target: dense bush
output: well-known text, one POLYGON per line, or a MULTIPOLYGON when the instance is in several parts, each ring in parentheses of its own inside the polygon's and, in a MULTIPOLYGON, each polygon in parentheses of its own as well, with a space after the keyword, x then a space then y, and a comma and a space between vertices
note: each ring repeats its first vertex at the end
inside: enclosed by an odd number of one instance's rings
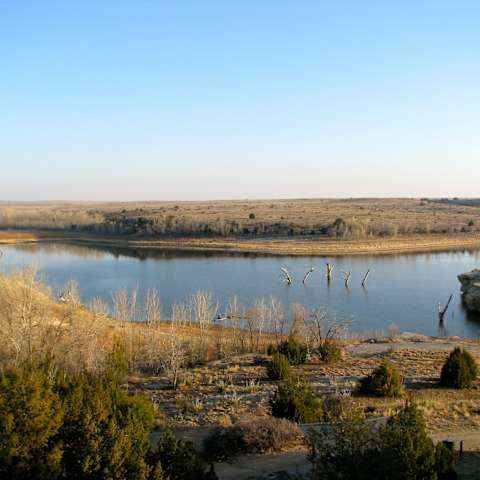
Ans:
POLYGON ((206 440, 205 445, 205 450, 208 456, 215 460, 223 460, 239 453, 254 453, 275 452, 280 451, 284 448, 297 442, 302 438, 302 434, 298 427, 295 423, 283 418, 268 417, 249 422, 245 422, 226 428, 216 428, 206 440))
POLYGON ((322 403, 319 397, 313 391, 310 385, 303 381, 291 379, 288 383, 279 386, 275 394, 270 403, 272 415, 276 417, 285 418, 289 419, 298 423, 311 423, 321 420, 322 416, 322 403))
POLYGON ((324 362, 333 362, 338 360, 342 357, 342 352, 335 341, 330 339, 326 339, 326 340, 322 342, 318 348, 318 352, 320 359, 324 362))
POLYGON ((306 361, 307 355, 307 347, 303 344, 296 338, 293 336, 289 336, 288 339, 281 343, 278 347, 277 351, 285 356, 288 360, 291 365, 298 365, 302 364, 306 361))
POLYGON ((291 368, 290 363, 284 355, 280 353, 275 353, 271 361, 267 365, 267 374, 269 379, 276 380, 281 380, 289 378, 291 374, 291 368))
MULTIPOLYGON (((188 449, 188 455, 183 455, 176 470, 184 473, 171 475, 168 460, 168 448, 160 441, 157 452, 151 452, 150 435, 154 422, 153 404, 142 397, 128 395, 116 380, 118 375, 111 367, 104 376, 98 377, 84 373, 72 375, 57 371, 49 363, 41 366, 29 366, 24 369, 6 369, 0 377, 0 479, 27 478, 36 480, 65 478, 72 479, 125 479, 162 480, 167 474, 171 480, 203 479, 201 475, 192 476, 191 471, 199 471, 199 461, 193 449, 188 449)), ((174 459, 179 457, 174 455, 178 448, 170 453, 174 459)))
POLYGON ((162 473, 165 479, 172 480, 188 480, 192 479, 207 480, 213 480, 217 479, 212 467, 206 473, 202 464, 192 443, 176 439, 174 435, 171 431, 166 431, 160 439, 156 450, 151 457, 151 464, 155 465, 162 473))
POLYGON ((353 479, 360 480, 453 480, 457 478, 453 465, 453 455, 440 444, 435 446, 427 433, 422 415, 413 403, 409 403, 383 426, 376 425, 359 418, 333 423, 328 430, 311 431, 309 435, 310 452, 309 459, 313 465, 313 478, 325 480, 353 479))
POLYGON ((0 380, 0 478, 4 479, 13 478, 31 478, 48 479, 50 475, 54 478, 61 473, 62 448, 58 434, 63 422, 63 415, 61 401, 59 395, 54 391, 52 383, 43 370, 36 369, 30 371, 6 370, 0 380))
POLYGON ((401 376, 395 366, 387 360, 384 360, 373 372, 372 374, 364 378, 360 382, 360 391, 363 393, 371 394, 384 397, 401 397, 404 393, 404 389, 401 376))
POLYGON ((444 364, 442 368, 440 380, 441 385, 447 387, 463 389, 464 388, 470 388, 477 377, 478 368, 474 359, 468 351, 457 347, 451 353, 444 364))

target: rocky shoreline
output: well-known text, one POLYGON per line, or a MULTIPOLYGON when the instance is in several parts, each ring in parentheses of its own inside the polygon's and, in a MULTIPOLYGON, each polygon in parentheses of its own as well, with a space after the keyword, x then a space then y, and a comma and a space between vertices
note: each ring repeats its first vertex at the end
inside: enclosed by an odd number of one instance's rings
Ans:
POLYGON ((473 312, 480 312, 480 269, 475 269, 470 272, 459 275, 458 278, 462 286, 461 285, 462 298, 467 309, 473 312))

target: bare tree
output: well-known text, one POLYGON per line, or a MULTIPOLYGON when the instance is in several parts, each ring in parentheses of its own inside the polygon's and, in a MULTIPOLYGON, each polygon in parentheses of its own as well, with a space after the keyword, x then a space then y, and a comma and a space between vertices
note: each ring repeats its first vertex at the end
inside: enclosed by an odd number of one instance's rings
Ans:
POLYGON ((366 285, 367 280, 370 273, 370 269, 368 269, 362 281, 362 287, 365 287, 366 285))
POLYGON ((314 269, 312 266, 305 274, 303 279, 302 282, 305 285, 308 279, 308 278, 310 275, 314 270, 314 269))
POLYGON ((451 294, 445 306, 442 306, 439 302, 438 307, 438 311, 439 321, 442 322, 443 322, 444 318, 450 304, 453 297, 451 294))
POLYGON ((162 320, 162 307, 160 299, 157 290, 153 289, 149 289, 146 294, 145 297, 143 311, 144 309, 144 319, 147 323, 151 323, 158 322, 162 320))
POLYGON ((245 308, 240 303, 236 295, 230 299, 226 311, 226 318, 231 329, 232 339, 232 344, 233 350, 237 353, 245 350, 245 331, 244 326, 246 313, 245 312, 245 308))
POLYGON ((291 285, 293 282, 293 280, 288 271, 285 267, 281 267, 280 269, 282 273, 281 274, 282 278, 283 276, 283 280, 288 284, 286 285, 291 285))
POLYGON ((297 303, 291 304, 291 311, 292 323, 290 329, 290 335, 295 336, 302 337, 303 330, 308 313, 306 309, 303 305, 297 303))
POLYGON ((184 367, 187 356, 182 340, 179 333, 179 326, 174 322, 170 322, 170 330, 168 335, 163 339, 161 361, 164 369, 171 381, 173 388, 177 388, 179 379, 181 372, 184 367))
POLYGON ((326 263, 326 267, 327 271, 326 275, 328 280, 331 280, 333 273, 334 265, 329 263, 326 263))
POLYGON ((98 296, 94 296, 91 300, 88 305, 89 310, 93 312, 95 316, 102 317, 106 317, 109 313, 109 307, 106 301, 98 296))
POLYGON ((286 321, 287 321, 284 310, 283 304, 274 297, 271 297, 270 299, 268 312, 270 329, 274 332, 277 344, 283 338, 285 331, 286 321))
POLYGON ((112 293, 112 299, 113 305, 114 315, 117 319, 125 321, 133 321, 137 320, 137 289, 135 289, 129 294, 128 289, 122 288, 117 290, 112 293))
POLYGON ((311 350, 317 349, 323 345, 326 342, 334 340, 337 341, 341 339, 345 332, 350 322, 338 320, 327 311, 320 309, 315 309, 310 312, 310 314, 306 320, 306 329, 308 333, 309 346, 311 350))

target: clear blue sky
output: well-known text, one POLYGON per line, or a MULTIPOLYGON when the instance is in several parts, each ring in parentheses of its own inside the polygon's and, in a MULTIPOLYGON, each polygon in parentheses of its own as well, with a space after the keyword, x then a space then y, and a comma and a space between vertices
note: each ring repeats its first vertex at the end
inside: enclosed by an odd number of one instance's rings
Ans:
POLYGON ((113 200, 377 196, 480 196, 480 1, 388 1, 174 0, 18 1, 0 0, 0 200, 70 199, 113 200))

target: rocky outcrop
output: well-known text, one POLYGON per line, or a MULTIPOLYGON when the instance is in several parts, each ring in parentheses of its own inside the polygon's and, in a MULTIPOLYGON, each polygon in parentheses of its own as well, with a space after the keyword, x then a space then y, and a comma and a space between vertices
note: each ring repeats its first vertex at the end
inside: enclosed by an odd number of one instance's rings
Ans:
POLYGON ((474 311, 480 313, 480 269, 475 269, 470 272, 462 274, 457 277, 462 285, 461 287, 462 297, 465 305, 469 310, 474 311))

